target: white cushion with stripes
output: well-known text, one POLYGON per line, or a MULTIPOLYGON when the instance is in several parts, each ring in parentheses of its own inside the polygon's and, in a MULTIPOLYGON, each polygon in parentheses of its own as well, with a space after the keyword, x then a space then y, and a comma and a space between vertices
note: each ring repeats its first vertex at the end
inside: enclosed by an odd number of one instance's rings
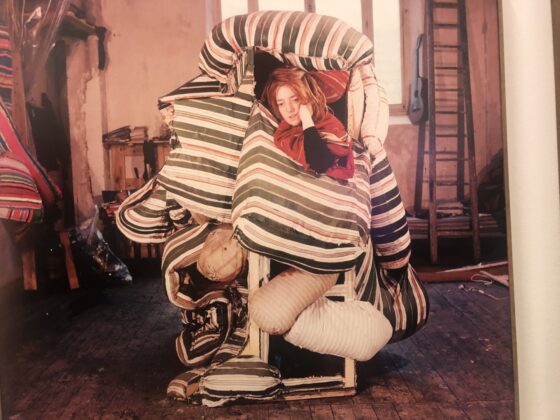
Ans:
POLYGON ((227 402, 242 398, 254 400, 268 400, 276 397, 282 390, 282 381, 278 369, 264 362, 256 356, 240 355, 229 360, 207 371, 203 376, 200 382, 200 394, 204 405, 212 407, 220 406, 227 402))

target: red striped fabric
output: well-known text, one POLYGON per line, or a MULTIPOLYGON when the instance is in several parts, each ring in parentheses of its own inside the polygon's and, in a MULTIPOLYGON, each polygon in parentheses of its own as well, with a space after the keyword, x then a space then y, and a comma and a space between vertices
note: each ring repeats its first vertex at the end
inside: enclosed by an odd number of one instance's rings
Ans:
POLYGON ((34 181, 27 167, 10 153, 0 156, 0 217, 1 219, 27 223, 38 222, 42 219, 43 211, 42 201, 34 181))
POLYGON ((24 147, 20 141, 10 116, 4 104, 0 101, 0 147, 9 150, 20 161, 25 165, 36 184, 42 199, 45 205, 52 205, 61 197, 61 193, 57 186, 52 181, 47 174, 45 170, 31 155, 24 147))
POLYGON ((350 76, 350 72, 341 70, 333 70, 329 71, 310 71, 309 74, 314 78, 325 95, 327 103, 333 103, 340 99, 346 92, 350 76))

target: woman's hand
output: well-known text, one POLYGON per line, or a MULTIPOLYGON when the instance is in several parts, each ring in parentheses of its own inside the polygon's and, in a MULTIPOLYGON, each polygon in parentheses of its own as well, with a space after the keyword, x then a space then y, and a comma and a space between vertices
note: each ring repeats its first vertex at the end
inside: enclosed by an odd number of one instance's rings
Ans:
POLYGON ((302 122, 302 126, 303 130, 312 126, 314 126, 314 123, 312 119, 312 109, 311 104, 301 104, 299 110, 299 115, 302 122))

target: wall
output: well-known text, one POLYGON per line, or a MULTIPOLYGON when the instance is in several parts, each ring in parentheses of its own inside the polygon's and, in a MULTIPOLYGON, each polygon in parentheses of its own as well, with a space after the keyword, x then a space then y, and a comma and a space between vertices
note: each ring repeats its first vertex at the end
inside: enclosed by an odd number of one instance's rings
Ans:
POLYGON ((67 40, 67 64, 69 116, 77 222, 82 221, 91 214, 94 203, 99 202, 101 193, 108 186, 107 163, 102 143, 102 134, 125 125, 136 126, 147 126, 149 136, 160 135, 161 118, 157 109, 157 98, 167 93, 198 74, 197 57, 206 34, 206 2, 202 0, 168 0, 164 3, 147 0, 125 1, 94 0, 85 3, 88 21, 107 28, 105 45, 106 53, 106 70, 98 70, 97 38, 91 35, 87 41, 67 40))
MULTIPOLYGON (((493 0, 468 0, 467 7, 468 37, 474 124, 477 172, 480 178, 493 157, 499 152, 503 144, 500 96, 500 61, 498 27, 498 9, 497 2, 493 0)), ((395 123, 390 126, 386 144, 389 158, 398 181, 405 207, 409 210, 413 207, 416 175, 418 127, 408 123, 402 118, 392 118, 395 123)), ((405 1, 407 18, 411 21, 410 31, 404 35, 409 37, 408 43, 415 47, 417 35, 423 31, 423 1, 405 1)), ((425 187, 423 197, 427 198, 427 191, 425 187)))

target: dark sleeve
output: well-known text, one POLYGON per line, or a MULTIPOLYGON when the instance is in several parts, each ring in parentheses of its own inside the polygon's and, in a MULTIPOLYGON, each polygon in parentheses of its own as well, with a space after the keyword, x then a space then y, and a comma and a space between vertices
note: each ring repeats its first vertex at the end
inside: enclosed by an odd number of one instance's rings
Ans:
POLYGON ((306 160, 310 167, 317 172, 322 173, 324 172, 332 166, 334 161, 334 157, 330 152, 325 142, 321 137, 316 127, 312 126, 304 130, 304 148, 306 160))

